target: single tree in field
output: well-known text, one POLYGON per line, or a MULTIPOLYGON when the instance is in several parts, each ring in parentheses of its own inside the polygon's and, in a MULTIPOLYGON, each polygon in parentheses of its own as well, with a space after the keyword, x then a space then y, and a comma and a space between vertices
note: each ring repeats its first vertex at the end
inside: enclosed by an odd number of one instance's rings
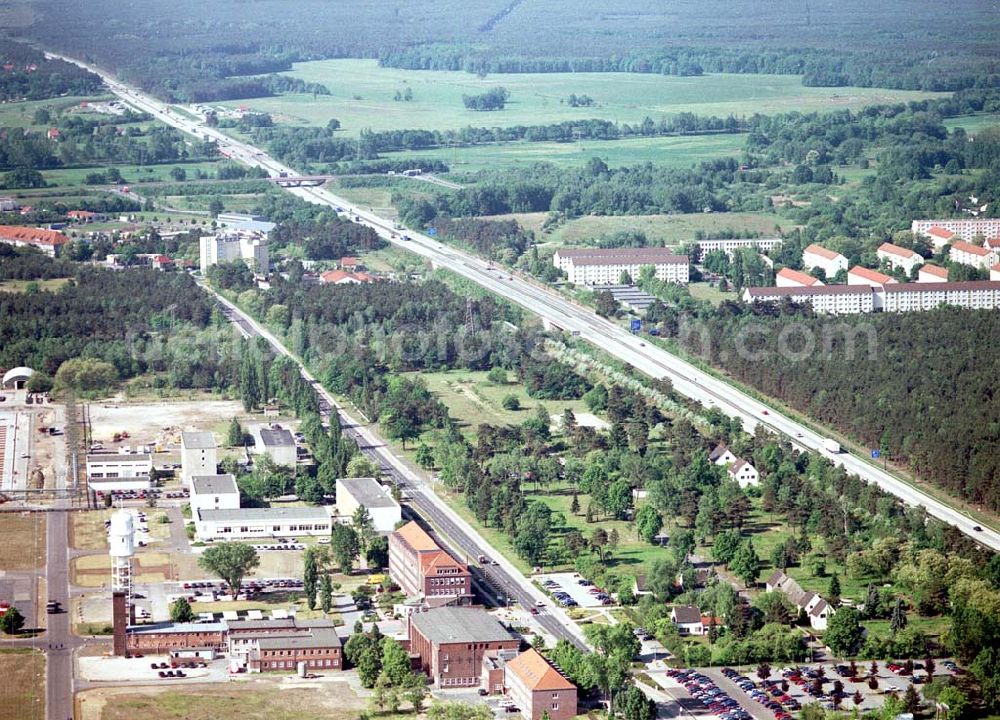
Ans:
POLYGON ((580 511, 580 505, 578 497, 576 492, 573 492, 570 508, 571 514, 578 515, 580 511))
POLYGON ((0 629, 4 634, 11 635, 19 633, 25 624, 25 618, 16 607, 10 606, 4 614, 0 618, 0 629))
POLYGON ((256 550, 250 545, 240 542, 225 542, 208 547, 200 556, 198 562, 201 568, 218 576, 227 584, 234 599, 239 593, 242 581, 250 573, 259 566, 260 559, 256 550))
POLYGON ((890 617, 890 630, 894 636, 906 627, 908 620, 903 603, 902 598, 897 598, 890 617))
POLYGON ((597 551, 602 564, 605 560, 605 548, 609 542, 608 534, 603 528, 599 527, 592 532, 590 543, 592 548, 597 551))
POLYGON ((172 622, 179 623, 185 623, 194 621, 196 616, 192 609, 190 604, 186 598, 182 597, 174 601, 170 607, 170 617, 172 622))

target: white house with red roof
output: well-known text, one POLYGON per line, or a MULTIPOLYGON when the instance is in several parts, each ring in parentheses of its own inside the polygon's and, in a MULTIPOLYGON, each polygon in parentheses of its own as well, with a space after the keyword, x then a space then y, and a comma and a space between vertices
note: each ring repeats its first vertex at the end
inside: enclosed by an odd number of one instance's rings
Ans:
POLYGON ((948 271, 947 269, 931 263, 926 263, 920 267, 918 272, 917 283, 936 283, 948 281, 948 271))
POLYGON ((990 250, 980 245, 967 242, 963 240, 957 240, 952 245, 949 254, 949 259, 953 262, 970 266, 981 269, 987 269, 998 262, 997 253, 990 250))
POLYGON ((878 249, 876 254, 879 259, 886 262, 893 268, 901 268, 909 275, 915 267, 923 264, 924 260, 922 256, 910 249, 905 248, 889 243, 883 243, 878 249))
POLYGON ((839 271, 848 269, 848 259, 843 255, 817 244, 811 244, 804 249, 802 259, 803 266, 807 271, 818 267, 822 269, 827 279, 834 277, 839 271))
POLYGON ((936 225, 929 228, 922 233, 930 242, 936 252, 946 245, 952 243, 956 236, 954 232, 936 225))
POLYGON ((895 279, 883 273, 867 268, 860 266, 855 266, 848 271, 848 285, 866 285, 877 288, 892 283, 898 283, 895 279))
POLYGON ((824 283, 816 278, 806 273, 789 268, 784 268, 777 273, 775 280, 776 287, 812 287, 825 285, 824 283))
POLYGON ((67 236, 55 231, 31 227, 0 225, 0 241, 18 247, 33 247, 53 257, 58 256, 63 246, 68 240, 67 236))

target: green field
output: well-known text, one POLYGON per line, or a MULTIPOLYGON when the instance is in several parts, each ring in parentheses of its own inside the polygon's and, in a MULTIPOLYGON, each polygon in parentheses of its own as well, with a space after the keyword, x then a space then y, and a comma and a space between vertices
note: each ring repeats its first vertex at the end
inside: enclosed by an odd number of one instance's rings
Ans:
POLYGON ((944 120, 944 125, 950 129, 961 127, 969 133, 975 133, 987 127, 996 126, 1000 126, 1000 113, 976 113, 978 114, 957 117, 944 120))
MULTIPOLYGON (((591 244, 598 237, 624 231, 643 232, 651 242, 662 242, 670 246, 693 241, 696 232, 715 233, 728 230, 744 233, 774 234, 778 225, 786 231, 795 227, 791 222, 777 214, 759 213, 695 213, 693 214, 629 216, 585 216, 560 225, 551 232, 538 236, 541 241, 561 245, 591 244)), ((508 216, 518 219, 526 229, 538 231, 538 213, 533 214, 508 216)))
POLYGON ((444 161, 453 173, 472 172, 496 168, 500 164, 509 167, 525 166, 540 162, 548 162, 563 166, 581 166, 594 157, 599 157, 612 167, 634 165, 651 162, 661 166, 685 168, 702 161, 741 155, 745 142, 745 136, 740 134, 645 138, 604 141, 593 140, 570 143, 546 142, 522 142, 393 153, 386 156, 392 159, 412 158, 416 167, 430 160, 444 161))
POLYGON ((346 134, 355 135, 365 128, 375 130, 418 129, 441 130, 466 127, 528 125, 597 118, 626 123, 683 112, 722 116, 864 107, 871 104, 901 102, 940 94, 865 88, 823 88, 802 86, 799 76, 753 75, 711 75, 700 77, 679 77, 626 73, 588 73, 510 74, 481 77, 463 72, 432 72, 381 68, 372 60, 324 60, 297 64, 288 74, 307 81, 324 83, 332 95, 290 94, 279 97, 231 101, 228 106, 248 105, 254 110, 271 112, 278 122, 323 126, 332 118, 339 119, 346 134), (462 95, 476 95, 500 85, 512 93, 505 110, 498 112, 476 112, 464 109, 462 95), (573 109, 565 102, 571 93, 591 96, 597 105, 573 109), (395 92, 410 88, 414 94, 412 102, 394 101, 395 92))
MULTIPOLYGON (((218 168, 217 162, 172 163, 153 165, 125 165, 113 164, 121 173, 127 183, 138 184, 145 182, 174 182, 170 175, 170 171, 175 167, 184 169, 188 179, 194 179, 196 171, 200 170, 214 178, 218 168)), ((74 186, 83 185, 87 174, 105 171, 108 166, 94 166, 83 168, 72 168, 42 171, 43 176, 49 185, 64 186, 74 186)))
POLYGON ((68 97, 34 101, 21 101, 5 103, 0 103, 0 127, 46 127, 34 125, 34 114, 36 110, 45 107, 53 113, 77 106, 83 101, 109 100, 111 96, 98 98, 92 97, 68 97))

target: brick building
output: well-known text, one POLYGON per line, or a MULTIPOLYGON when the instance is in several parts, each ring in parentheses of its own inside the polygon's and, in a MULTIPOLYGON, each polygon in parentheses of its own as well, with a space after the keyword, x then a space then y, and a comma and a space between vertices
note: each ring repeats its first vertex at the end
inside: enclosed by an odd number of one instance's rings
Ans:
POLYGON ((415 522, 410 522, 389 535, 389 574, 407 595, 413 597, 453 597, 461 601, 473 598, 471 575, 467 566, 459 562, 443 549, 415 522))
POLYGON ((165 654, 172 650, 206 648, 204 649, 223 650, 226 646, 226 624, 221 622, 210 623, 158 623, 128 627, 127 634, 127 647, 130 652, 137 651, 148 654, 165 654))
POLYGON ((478 687, 481 681, 484 654, 496 654, 505 650, 519 650, 520 640, 516 638, 492 616, 479 608, 443 607, 412 614, 408 620, 408 635, 411 653, 419 657, 419 669, 428 674, 436 687, 478 687))
POLYGON ((522 653, 505 663, 505 683, 508 695, 520 710, 523 717, 538 720, 546 713, 551 720, 569 720, 577 715, 577 688, 548 662, 542 655, 532 648, 522 653))

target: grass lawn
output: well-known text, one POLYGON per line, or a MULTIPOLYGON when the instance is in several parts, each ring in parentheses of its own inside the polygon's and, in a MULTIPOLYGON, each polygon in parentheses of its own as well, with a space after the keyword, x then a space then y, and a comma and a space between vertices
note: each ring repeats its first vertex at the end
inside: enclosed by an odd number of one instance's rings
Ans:
POLYGON ((42 720, 45 716, 45 658, 42 652, 30 649, 0 649, 0 677, 4 678, 0 685, 0 720, 22 720, 35 719, 42 720))
MULTIPOLYGON (((0 127, 32 127, 47 128, 53 125, 35 125, 34 120, 34 115, 37 110, 44 107, 51 111, 60 111, 71 107, 78 106, 81 101, 94 101, 100 98, 90 97, 78 97, 69 96, 65 97, 34 101, 25 101, 6 103, 0 103, 0 127)), ((101 99, 108 99, 112 96, 108 96, 101 99)))
POLYGON ((688 285, 688 289, 691 295, 694 299, 707 301, 717 306, 725 300, 735 300, 740 299, 738 295, 731 291, 725 292, 721 292, 717 286, 711 286, 706 282, 696 282, 688 285))
MULTIPOLYGON (((111 164, 119 170, 127 183, 135 184, 140 186, 144 182, 175 182, 169 172, 174 168, 180 168, 186 171, 188 179, 194 179, 196 170, 201 170, 210 176, 214 178, 218 166, 216 162, 193 162, 156 165, 123 165, 115 163, 111 164)), ((83 185, 87 175, 106 170, 108 165, 83 168, 74 168, 47 170, 42 173, 47 183, 63 187, 79 186, 83 185)))
POLYGON ((104 524, 105 520, 110 520, 111 515, 114 511, 110 509, 101 509, 95 511, 74 513, 71 517, 71 544, 73 548, 83 550, 104 550, 108 548, 107 535, 104 524))
POLYGON ((975 133, 987 127, 1000 125, 1000 113, 976 113, 976 114, 957 117, 944 120, 943 123, 948 129, 953 129, 957 127, 962 127, 969 133, 975 133))
MULTIPOLYGON (((575 219, 559 226, 553 232, 541 236, 540 241, 564 245, 589 245, 601 236, 626 231, 643 232, 651 242, 662 242, 669 246, 693 242, 696 232, 714 233, 731 230, 741 233, 752 232, 764 234, 774 234, 777 226, 787 230, 795 226, 780 215, 768 213, 694 213, 690 214, 627 216, 587 216, 575 219)), ((525 217, 527 230, 535 220, 533 213, 525 217)))
POLYGON ((40 290, 46 290, 53 291, 57 290, 66 284, 70 280, 67 278, 57 278, 48 280, 6 280, 0 281, 0 292, 22 293, 27 291, 30 285, 40 290))
MULTIPOLYGON (((353 691, 346 681, 338 681, 335 685, 325 684, 306 687, 283 687, 266 678, 258 682, 233 685, 194 685, 181 688, 152 687, 148 688, 111 688, 87 691, 78 698, 83 720, 129 720, 139 716, 147 720, 214 720, 218 718, 238 717, 242 720, 312 720, 319 717, 335 720, 354 720, 367 708, 367 702, 353 691)), ((408 715, 387 714, 379 716, 381 720, 400 720, 408 715)))
MULTIPOLYGON (((360 206, 373 208, 374 212, 390 219, 397 219, 398 213, 391 202, 391 197, 396 185, 389 181, 385 186, 371 187, 344 187, 336 180, 328 184, 327 188, 334 194, 360 206)), ((416 183, 411 181, 406 187, 409 191, 423 189, 416 183)))
POLYGON ((43 513, 32 513, 25 515, 13 513, 1 513, 0 518, 0 538, 4 538, 0 545, 0 570, 29 570, 42 567, 45 561, 46 547, 46 519, 43 513))
POLYGON ((585 141, 570 143, 546 142, 521 142, 391 153, 385 156, 389 159, 411 158, 416 167, 431 160, 445 161, 452 173, 473 172, 504 167, 529 166, 540 161, 571 167, 581 166, 594 157, 602 158, 610 167, 628 166, 651 162, 665 167, 685 168, 702 161, 740 155, 747 139, 741 134, 723 135, 645 138, 602 141, 585 141))
MULTIPOLYGON (((111 561, 110 556, 102 554, 76 558, 71 561, 72 583, 84 587, 102 587, 110 584, 111 576, 111 561)), ((139 583, 159 583, 176 579, 175 566, 168 554, 154 552, 141 552, 134 558, 134 582, 139 583)))
MULTIPOLYGON (((930 617, 921 617, 911 612, 908 616, 907 628, 915 628, 924 634, 934 639, 940 638, 951 626, 951 620, 948 616, 930 617)), ((891 633, 888 620, 867 620, 862 623, 869 632, 879 637, 888 637, 891 633)))
POLYGON ((443 130, 474 126, 534 125, 595 118, 631 123, 681 112, 726 116, 758 113, 771 114, 792 110, 830 110, 931 97, 941 94, 876 89, 804 87, 797 76, 755 75, 709 75, 701 77, 675 77, 626 73, 505 74, 483 78, 464 72, 433 72, 380 68, 374 60, 330 60, 298 63, 288 75, 328 85, 332 95, 293 94, 228 102, 228 106, 248 105, 252 110, 272 112, 278 122, 324 126, 332 118, 340 119, 346 135, 357 135, 362 129, 389 130, 414 128, 443 130), (462 95, 477 95, 500 85, 510 91, 510 98, 504 111, 484 113, 464 109, 462 95), (576 109, 565 103, 570 93, 590 95, 597 105, 576 109), (407 88, 413 90, 412 102, 394 102, 394 94, 407 88))

